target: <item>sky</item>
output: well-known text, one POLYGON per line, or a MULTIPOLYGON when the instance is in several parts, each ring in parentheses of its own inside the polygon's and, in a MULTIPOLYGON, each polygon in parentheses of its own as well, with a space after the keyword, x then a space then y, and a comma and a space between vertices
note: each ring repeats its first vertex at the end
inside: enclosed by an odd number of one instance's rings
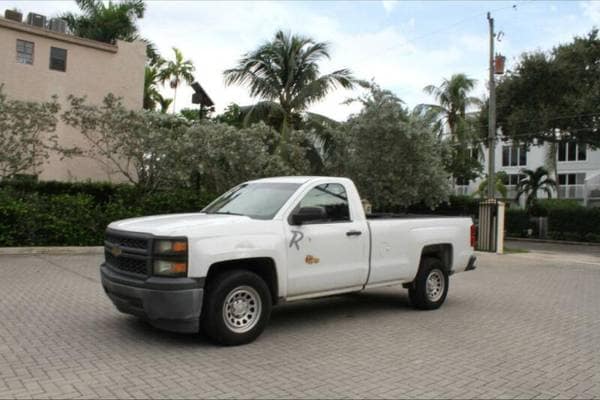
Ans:
MULTIPOLYGON (((288 1, 237 2, 233 1, 165 1, 149 0, 147 4, 147 13, 139 23, 140 33, 154 43, 165 58, 172 57, 172 46, 178 47, 196 66, 195 76, 215 103, 217 112, 221 112, 232 102, 244 105, 255 103, 244 87, 224 85, 222 70, 233 67, 242 55, 268 40, 280 29, 330 43, 331 59, 321 64, 321 72, 326 73, 341 68, 349 68, 358 79, 373 80, 383 88, 391 90, 410 107, 435 101, 422 90, 427 84, 439 85, 454 73, 464 73, 478 81, 474 96, 485 97, 488 72, 489 43, 487 13, 491 12, 497 32, 503 32, 495 43, 496 51, 507 57, 507 69, 512 67, 522 52, 548 50, 560 43, 567 42, 577 35, 584 35, 595 26, 600 27, 600 1, 432 1, 288 1)), ((346 99, 360 95, 363 89, 334 91, 322 101, 312 106, 310 110, 341 121, 359 110, 359 104, 342 104, 346 99)), ((0 10, 16 7, 25 12, 37 12, 51 17, 62 11, 78 11, 73 0, 53 1, 0 0, 0 10)), ((177 93, 177 109, 191 106, 192 88, 182 87, 177 93)), ((163 89, 165 95, 172 97, 172 90, 167 87, 163 89)))

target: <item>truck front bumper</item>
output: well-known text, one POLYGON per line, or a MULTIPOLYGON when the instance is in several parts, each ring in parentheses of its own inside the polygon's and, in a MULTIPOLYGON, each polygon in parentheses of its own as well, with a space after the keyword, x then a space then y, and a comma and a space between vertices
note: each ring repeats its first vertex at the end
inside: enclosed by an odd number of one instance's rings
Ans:
POLYGON ((102 264, 100 269, 102 285, 106 293, 119 311, 146 319, 154 327, 170 331, 186 333, 199 332, 199 322, 202 305, 204 286, 204 279, 147 277, 147 279, 136 279, 114 271, 107 264, 102 264))

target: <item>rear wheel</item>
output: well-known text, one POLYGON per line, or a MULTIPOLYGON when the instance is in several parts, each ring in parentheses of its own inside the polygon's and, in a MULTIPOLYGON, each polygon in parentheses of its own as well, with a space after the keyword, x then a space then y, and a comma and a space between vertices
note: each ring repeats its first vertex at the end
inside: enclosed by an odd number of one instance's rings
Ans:
POLYGON ((219 275, 208 285, 201 320, 203 332, 214 341, 223 345, 238 345, 248 343, 254 340, 262 333, 270 317, 272 302, 270 292, 264 280, 252 272, 241 270, 235 270, 219 275))
POLYGON ((409 297, 414 307, 425 310, 437 309, 443 304, 447 295, 449 283, 449 276, 441 261, 436 258, 424 258, 419 269, 416 279, 409 288, 409 297))

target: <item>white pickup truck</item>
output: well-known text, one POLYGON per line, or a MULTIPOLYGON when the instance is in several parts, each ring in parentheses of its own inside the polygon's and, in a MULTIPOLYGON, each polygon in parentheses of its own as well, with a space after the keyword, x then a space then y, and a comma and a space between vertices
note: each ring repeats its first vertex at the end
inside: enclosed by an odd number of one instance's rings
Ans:
POLYGON ((111 223, 106 230, 105 259, 101 266, 102 286, 119 311, 142 317, 158 328, 181 332, 203 332, 218 344, 231 345, 247 343, 257 338, 265 328, 273 306, 285 302, 364 290, 387 285, 402 285, 409 290, 410 300, 416 308, 429 310, 439 308, 446 298, 450 274, 475 269, 474 245, 475 231, 470 218, 379 214, 365 215, 359 195, 351 179, 332 177, 277 177, 246 182, 237 186, 218 198, 198 213, 165 215, 128 219, 111 223))

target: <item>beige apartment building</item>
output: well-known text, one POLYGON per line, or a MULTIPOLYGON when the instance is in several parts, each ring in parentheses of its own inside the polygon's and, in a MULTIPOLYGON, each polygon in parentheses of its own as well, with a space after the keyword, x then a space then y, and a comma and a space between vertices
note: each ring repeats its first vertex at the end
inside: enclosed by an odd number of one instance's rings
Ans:
MULTIPOLYGON (((69 95, 86 96, 89 103, 100 104, 105 96, 110 93, 122 98, 123 104, 130 109, 141 109, 143 102, 144 68, 146 58, 144 42, 126 42, 120 41, 115 45, 89 40, 25 23, 14 21, 0 17, 0 84, 4 85, 4 93, 10 98, 29 101, 48 101, 53 95, 57 95, 64 110, 69 95)), ((45 180, 87 180, 118 181, 123 179, 97 161, 81 157, 61 160, 57 155, 52 155, 38 178, 45 180)), ((79 132, 59 122, 56 133, 62 146, 84 146, 85 144, 79 132)))

